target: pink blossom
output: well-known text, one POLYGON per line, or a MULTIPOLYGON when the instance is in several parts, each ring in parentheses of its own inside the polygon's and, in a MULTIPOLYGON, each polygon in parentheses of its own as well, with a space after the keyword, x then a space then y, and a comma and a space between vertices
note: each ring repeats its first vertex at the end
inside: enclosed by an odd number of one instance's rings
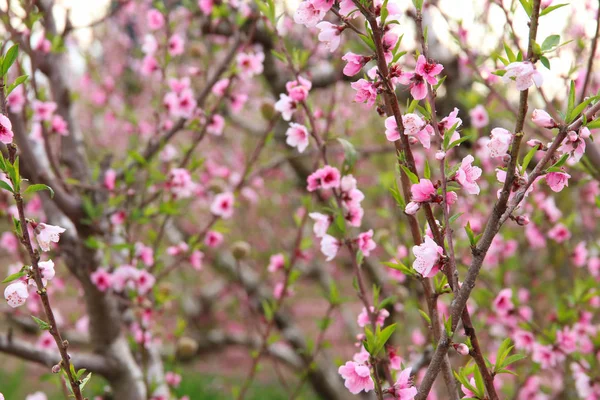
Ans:
POLYGON ((412 382, 411 376, 412 368, 409 367, 401 371, 396 380, 394 386, 390 389, 390 393, 393 397, 393 399, 400 400, 413 400, 417 394, 417 390, 414 386, 412 382))
POLYGON ((206 15, 210 15, 214 6, 214 0, 198 0, 198 5, 201 11, 206 15))
POLYGON ((509 148, 513 138, 513 134, 505 129, 501 128, 494 128, 491 132, 491 139, 487 145, 490 151, 490 156, 495 158, 498 157, 503 157, 507 152, 509 148))
POLYGON ((142 52, 147 56, 153 56, 156 52, 158 49, 158 43, 155 36, 151 34, 148 34, 144 36, 141 48, 142 52))
POLYGON ((341 176, 340 171, 333 167, 327 165, 322 168, 317 170, 307 178, 307 190, 311 192, 320 189, 334 189, 339 187, 340 183, 341 176))
POLYGON ((116 171, 112 169, 108 169, 105 173, 104 178, 104 185, 109 191, 113 191, 115 189, 116 183, 116 179, 117 175, 116 171))
POLYGON ((194 250, 190 256, 189 261, 192 267, 197 271, 198 271, 202 270, 203 266, 204 253, 203 252, 199 250, 194 250))
POLYGON ((294 292, 290 287, 286 288, 284 283, 282 282, 277 282, 274 287, 273 294, 274 299, 279 299, 284 296, 288 297, 292 296, 294 292))
POLYGON ((456 128, 453 133, 449 143, 452 143, 460 139, 460 134, 458 133, 458 129, 462 124, 462 119, 457 117, 458 115, 459 109, 455 107, 453 111, 446 117, 443 118, 438 125, 442 135, 446 134, 443 131, 451 129, 456 124, 456 128))
MULTIPOLYGON (((357 324, 362 328, 363 328, 371 323, 371 319, 370 314, 375 312, 375 308, 372 306, 370 306, 370 312, 369 314, 364 306, 362 310, 357 319, 357 324)), ((390 314, 386 309, 382 309, 378 311, 376 318, 376 326, 383 327, 385 320, 390 314)))
POLYGON ((376 244, 373 240, 373 229, 359 234, 357 238, 358 247, 367 258, 370 254, 370 252, 376 248, 376 244))
POLYGON ((503 76, 503 81, 507 84, 513 77, 516 81, 517 90, 524 91, 534 84, 539 88, 543 82, 543 76, 536 70, 534 65, 528 61, 524 62, 513 62, 505 67, 506 72, 503 76))
POLYGON ((173 194, 177 198, 188 198, 192 196, 196 188, 196 184, 192 180, 190 173, 186 169, 180 168, 173 168, 169 173, 168 180, 166 186, 173 194))
POLYGON ((54 102, 43 102, 38 100, 34 100, 32 105, 34 114, 34 121, 50 121, 58 105, 54 102))
POLYGON ((569 354, 573 353, 577 350, 577 346, 579 339, 576 331, 571 329, 568 327, 564 327, 564 328, 556 332, 556 345, 560 351, 561 351, 565 354, 569 354))
POLYGON ((170 386, 176 388, 179 386, 182 379, 180 375, 174 372, 170 371, 165 373, 165 382, 170 386))
POLYGON ((314 27, 322 20, 325 15, 327 11, 323 11, 323 10, 316 7, 313 0, 305 0, 300 3, 294 14, 294 21, 298 24, 302 24, 309 28, 314 27))
POLYGON ((210 121, 207 126, 207 132, 215 136, 221 136, 223 133, 224 128, 225 124, 225 120, 222 116, 218 114, 215 114, 211 116, 210 121))
POLYGON ((284 269, 285 265, 285 258, 283 254, 279 253, 275 254, 270 257, 270 261, 268 266, 267 269, 270 273, 273 273, 278 271, 284 269))
MULTIPOLYGON (((51 259, 46 261, 39 261, 38 266, 42 280, 43 285, 46 286, 48 281, 52 280, 55 275, 54 263, 51 259)), ((36 284, 34 279, 30 278, 29 281, 29 285, 35 286, 36 284)))
POLYGON ((308 146, 309 142, 309 134, 307 128, 303 125, 295 123, 290 123, 290 126, 286 132, 286 143, 290 146, 297 147, 299 152, 303 153, 308 146))
POLYGON ((7 252, 11 254, 15 254, 18 249, 19 243, 19 242, 17 238, 14 233, 10 232, 3 232, 1 236, 0 237, 0 247, 7 251, 7 252))
POLYGON ((135 256, 142 260, 143 263, 147 266, 152 266, 154 263, 154 252, 153 247, 147 246, 140 242, 135 243, 135 256))
POLYGON ((58 243, 60 239, 60 234, 66 231, 66 229, 59 226, 48 225, 44 223, 39 223, 35 228, 36 238, 41 249, 46 252, 50 250, 50 243, 58 243))
POLYGON ((171 90, 177 94, 181 94, 185 89, 189 89, 191 83, 190 78, 186 76, 180 79, 172 78, 168 79, 168 84, 171 90))
POLYGON ((489 122, 488 114, 485 108, 481 105, 477 105, 476 107, 472 109, 469 113, 471 119, 471 123, 474 127, 479 129, 487 126, 489 122))
POLYGON ((226 78, 225 78, 216 82, 213 86, 211 90, 213 94, 214 94, 221 97, 225 95, 226 91, 230 84, 230 80, 226 78))
POLYGON ((440 64, 433 62, 428 62, 424 55, 420 55, 417 60, 416 68, 415 69, 415 73, 421 76, 431 85, 435 85, 438 83, 438 79, 435 77, 442 71, 444 67, 440 64))
POLYGON ((90 279, 92 283, 96 286, 99 291, 104 292, 109 289, 112 285, 112 275, 104 268, 100 267, 90 275, 90 279))
POLYGON ((493 302, 493 309, 499 316, 503 317, 507 317, 514 309, 514 305, 512 301, 512 289, 506 288, 499 292, 497 296, 493 302))
POLYGON ((206 235, 204 243, 209 247, 213 248, 217 247, 223 243, 224 239, 223 235, 221 233, 214 231, 209 231, 206 235))
POLYGON ((21 112, 26 101, 24 93, 23 86, 21 85, 13 89, 13 91, 8 95, 7 100, 7 104, 10 111, 14 113, 19 113, 21 112))
POLYGON ((469 354, 469 349, 467 345, 463 343, 458 344, 454 345, 455 350, 461 355, 465 356, 469 354))
POLYGON ((140 72, 142 75, 147 77, 152 75, 155 72, 159 70, 159 65, 157 61, 152 55, 148 54, 142 60, 141 66, 140 68, 140 72))
POLYGON ((325 12, 330 10, 334 4, 334 0, 312 0, 314 7, 325 12))
POLYGON ((480 193, 480 189, 476 181, 481 176, 482 172, 481 168, 472 166, 474 159, 472 155, 468 155, 462 160, 461 165, 457 171, 455 178, 458 183, 470 194, 478 195, 480 193))
POLYGON ((7 301, 8 305, 13 308, 19 307, 25 303, 29 295, 28 289, 26 284, 22 281, 17 281, 12 283, 6 287, 4 292, 4 296, 7 301))
POLYGON ((27 396, 26 396, 25 400, 47 400, 47 397, 45 393, 39 391, 37 392, 36 392, 27 396))
POLYGON ((14 135, 13 131, 12 130, 12 124, 10 120, 4 115, 0 113, 0 142, 5 143, 3 144, 8 144, 12 142, 14 135))
POLYGON ((423 100, 427 95, 427 87, 424 78, 418 74, 415 74, 411 77, 410 88, 411 97, 412 95, 415 100, 423 100))
POLYGON ((397 127, 397 123, 394 116, 391 116, 385 119, 385 127, 386 129, 385 134, 388 141, 393 142, 394 142, 400 139, 400 134, 398 131, 397 127))
POLYGON ((411 196, 413 201, 418 202, 427 202, 431 201, 436 194, 436 190, 432 182, 428 179, 421 178, 419 183, 411 185, 411 196))
POLYGON ((239 53, 236 58, 237 63, 240 73, 243 77, 250 78, 263 72, 263 64, 265 56, 263 52, 258 52, 253 54, 251 53, 239 53))
POLYGON ((571 233, 566 226, 560 223, 556 225, 549 231, 548 232, 548 237, 558 243, 562 243, 571 238, 571 233))
POLYGON ((233 215, 234 209, 234 197, 233 193, 229 192, 224 192, 226 193, 221 193, 215 196, 210 208, 212 214, 220 217, 224 219, 228 219, 233 215))
POLYGON ((439 258, 443 255, 443 251, 442 247, 438 246, 436 242, 428 236, 425 236, 424 242, 418 246, 413 246, 413 253, 416 258, 413 264, 413 268, 419 273, 425 277, 431 277, 437 273, 438 269, 434 267, 438 264, 439 258))
POLYGON ((519 350, 523 350, 528 352, 532 351, 535 343, 535 338, 533 333, 521 329, 517 329, 517 330, 513 332, 512 336, 515 346, 515 348, 519 350))
POLYGON ((152 288, 156 282, 156 278, 152 274, 146 270, 139 270, 136 279, 136 284, 137 290, 140 295, 144 295, 148 293, 152 288))
POLYGON ((167 44, 169 54, 174 57, 180 55, 184 53, 184 45, 185 43, 183 38, 178 34, 174 34, 169 38, 168 42, 168 46, 167 44))
POLYGON ((365 63, 368 59, 366 57, 351 52, 347 52, 341 59, 347 62, 343 70, 344 75, 349 76, 353 76, 359 73, 362 69, 365 63))
POLYGON ((357 91, 354 101, 360 103, 364 103, 366 102, 368 106, 372 106, 375 104, 377 96, 377 90, 374 84, 364 79, 361 79, 357 81, 350 84, 351 87, 357 91))
POLYGON ((588 255, 588 251, 586 247, 586 243, 587 242, 583 241, 577 244, 571 256, 571 259, 573 263, 576 267, 581 267, 585 266, 588 255))
POLYGON ((293 114, 296 109, 296 102, 292 98, 285 94, 280 94, 280 99, 276 102, 274 106, 275 110, 281 113, 283 119, 289 122, 293 114))
POLYGON ((550 172, 545 175, 546 182, 551 189, 555 192, 559 192, 563 190, 565 186, 568 186, 568 180, 571 176, 569 174, 562 172, 550 172))
POLYGON ((321 251, 326 257, 326 261, 330 261, 334 259, 338 251, 341 246, 341 242, 337 239, 330 235, 326 234, 322 237, 320 245, 321 251))
POLYGON ((414 215, 420 208, 422 203, 410 201, 406 206, 404 212, 409 215, 414 215))
POLYGON ((339 373, 345 381, 345 387, 353 394, 357 394, 363 391, 368 392, 374 389, 374 383, 371 377, 369 367, 357 363, 349 360, 345 365, 339 367, 338 371, 339 373))
POLYGON ((532 360, 540 365, 542 369, 548 369, 554 367, 558 362, 556 353, 552 348, 552 346, 544 345, 538 343, 534 343, 533 349, 532 360))
POLYGON ((330 216, 315 212, 311 212, 313 213, 309 213, 309 217, 315 221, 313 228, 314 235, 318 238, 322 238, 326 233, 332 221, 332 219, 330 216))
POLYGON ((425 123, 418 115, 411 113, 402 116, 402 119, 404 127, 404 134, 408 136, 416 138, 423 146, 426 150, 430 148, 431 137, 434 132, 433 127, 430 125, 425 123))
POLYGON ((162 28, 164 26, 165 20, 165 19, 162 13, 156 9, 151 9, 147 12, 146 19, 147 17, 147 22, 149 29, 153 30, 157 30, 162 28))
POLYGON ((546 111, 538 109, 535 109, 532 113, 532 121, 538 126, 545 128, 552 128, 556 127, 556 123, 553 119, 546 111))
POLYGON ((317 24, 316 27, 321 30, 318 36, 318 40, 324 43, 326 48, 331 52, 333 52, 339 47, 341 40, 341 33, 344 28, 330 23, 331 22, 323 21, 317 24))
POLYGON ((300 102, 306 100, 309 92, 312 87, 312 82, 300 76, 297 80, 290 81, 286 83, 286 89, 290 98, 295 101, 300 102))
POLYGON ((55 342, 54 338, 50 332, 48 331, 43 331, 39 337, 36 343, 36 347, 37 347, 44 350, 54 350, 56 345, 55 342))
POLYGON ((348 16, 351 18, 355 17, 357 13, 350 15, 353 11, 357 9, 355 5, 352 0, 340 0, 339 3, 340 8, 339 11, 341 15, 348 16))

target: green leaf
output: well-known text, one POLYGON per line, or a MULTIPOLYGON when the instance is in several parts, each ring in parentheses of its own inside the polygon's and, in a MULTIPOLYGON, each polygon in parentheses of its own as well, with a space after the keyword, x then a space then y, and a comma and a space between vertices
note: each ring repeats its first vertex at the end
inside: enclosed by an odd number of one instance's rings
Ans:
POLYGON ((511 63, 515 61, 516 59, 516 57, 514 53, 507 44, 508 43, 504 42, 504 47, 506 54, 508 58, 509 63, 511 63))
POLYGON ((82 392, 83 390, 91 378, 92 376, 92 372, 90 372, 81 382, 79 387, 82 392))
POLYGON ((12 65, 16 59, 18 54, 18 46, 19 45, 15 44, 14 45, 10 47, 6 53, 6 54, 3 59, 2 64, 0 71, 0 78, 4 77, 7 73, 9 69, 12 65))
POLYGON ((376 340, 376 345, 372 349, 370 354, 373 356, 377 356, 378 353, 382 350, 389 339, 395 330, 397 325, 398 324, 394 324, 390 325, 385 328, 380 332, 378 332, 376 340))
POLYGON ((430 179, 431 177, 431 171, 430 166, 428 160, 425 160, 424 175, 424 176, 426 179, 430 179))
POLYGON ((44 321, 32 315, 31 317, 32 317, 37 324, 40 330, 50 330, 51 326, 51 325, 44 321))
POLYGON ((560 43, 560 35, 551 35, 546 38, 543 42, 541 46, 542 53, 543 52, 547 52, 554 48, 555 47, 560 43))
POLYGON ((28 75, 22 75, 18 77, 17 77, 13 83, 8 86, 7 85, 5 96, 7 96, 18 86, 28 80, 28 75))
POLYGON ((24 269, 22 269, 18 272, 10 275, 1 282, 4 283, 8 283, 16 280, 26 275, 27 275, 27 271, 24 269))
POLYGON ((569 5, 569 3, 564 3, 560 4, 549 6, 545 8, 541 11, 540 16, 542 16, 546 15, 555 10, 562 7, 569 5))
POLYGON ((355 148, 352 143, 342 138, 337 138, 338 141, 342 146, 344 150, 344 156, 345 154, 343 171, 345 175, 350 172, 354 166, 358 158, 358 154, 355 148))
POLYGON ((596 100, 600 97, 598 96, 594 96, 588 98, 574 108, 570 117, 572 121, 573 120, 576 119, 591 102, 596 100))
POLYGON ((475 247, 476 245, 474 234, 470 225, 470 220, 465 227, 465 230, 469 239, 469 240, 471 247, 475 247))
POLYGON ((418 11, 421 11, 422 9, 423 4, 423 0, 413 0, 413 4, 418 11))
POLYGON ((574 110, 575 102, 575 82, 571 81, 570 85, 570 89, 568 99, 568 105, 566 115, 566 122, 569 123, 572 121, 571 119, 573 108, 574 110))
POLYGON ((49 186, 44 184, 33 184, 35 185, 30 185, 24 192, 25 194, 29 193, 33 193, 44 190, 48 190, 50 193, 50 197, 52 198, 54 197, 54 193, 53 189, 49 186))
POLYGON ((533 6, 529 0, 519 0, 519 1, 523 7, 528 16, 531 17, 533 10, 533 6))
POLYGON ((450 224, 456 221, 459 217, 463 215, 465 213, 459 213, 454 215, 449 218, 449 222, 450 224))
POLYGON ((550 63, 547 57, 543 56, 541 56, 540 59, 541 63, 548 69, 549 69, 550 71, 551 67, 550 63))
POLYGON ((483 398, 485 395, 485 386, 483 380, 483 378, 479 369, 480 368, 475 368, 474 373, 474 379, 476 384, 477 392, 478 397, 483 398))
POLYGON ((555 169, 559 168, 564 165, 569 157, 569 155, 567 152, 566 154, 562 154, 564 155, 554 164, 550 167, 555 169))
POLYGON ((465 136, 449 144, 451 145, 448 146, 448 150, 452 149, 452 148, 457 146, 466 141, 470 139, 470 136, 465 136))
POLYGON ((418 310, 421 315, 430 326, 431 324, 431 320, 428 314, 424 311, 420 309, 418 310))
POLYGON ((443 147, 446 152, 448 149, 451 138, 456 129, 457 129, 459 122, 457 122, 448 130, 444 133, 443 147))
POLYGON ((4 189, 12 193, 14 193, 13 189, 12 188, 7 182, 3 181, 0 180, 0 188, 4 189))
POLYGON ((525 171, 533 157, 538 150, 538 146, 534 146, 533 148, 529 150, 529 151, 526 155, 523 160, 522 166, 522 170, 525 171))
POLYGON ((403 165, 401 165, 401 167, 404 172, 407 176, 413 185, 414 184, 418 184, 419 182, 419 178, 405 166, 403 165))

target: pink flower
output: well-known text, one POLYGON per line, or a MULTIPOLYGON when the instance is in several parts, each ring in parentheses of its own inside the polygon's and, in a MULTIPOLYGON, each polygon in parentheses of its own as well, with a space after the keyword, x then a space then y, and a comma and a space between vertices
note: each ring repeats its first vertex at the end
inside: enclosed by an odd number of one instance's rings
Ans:
POLYGON ((155 36, 151 34, 148 34, 144 36, 142 45, 141 49, 145 56, 151 56, 155 54, 158 49, 158 43, 155 36))
POLYGON ((4 296, 7 301, 9 306, 13 308, 19 307, 25 303, 29 295, 28 289, 26 284, 22 281, 17 281, 7 286, 4 292, 4 296))
POLYGON ((583 241, 577 244, 571 256, 571 259, 573 263, 576 267, 581 267, 585 266, 588 255, 588 251, 586 247, 586 243, 587 242, 583 241))
POLYGON ((465 356, 469 354, 469 349, 467 345, 463 343, 459 343, 461 344, 454 345, 455 350, 461 355, 465 356))
POLYGON ((292 289, 288 287, 284 290, 284 286, 285 286, 283 282, 277 282, 274 287, 273 294, 274 299, 279 299, 284 296, 289 297, 293 295, 294 293, 292 289))
POLYGON ((482 170, 478 167, 472 166, 474 159, 472 155, 467 155, 462 161, 461 165, 458 170, 455 177, 456 181, 470 194, 478 195, 480 193, 480 189, 476 181, 482 174, 482 170))
POLYGON ((405 213, 409 215, 414 215, 420 209, 421 205, 421 203, 411 201, 411 202, 408 203, 405 208, 405 213))
POLYGON ((538 126, 545 128, 552 128, 556 127, 556 123, 553 119, 548 113, 544 111, 539 109, 535 109, 532 113, 532 121, 538 126))
POLYGON ((192 267, 197 271, 198 271, 202 270, 203 266, 204 253, 199 250, 194 250, 190 256, 189 261, 192 267))
POLYGON ((326 257, 326 261, 332 261, 336 256, 338 251, 341 246, 341 242, 333 236, 327 234, 322 237, 320 245, 321 251, 326 257))
MULTIPOLYGON (((51 259, 46 261, 42 261, 38 262, 38 266, 42 278, 42 282, 45 287, 48 281, 52 280, 55 275, 54 263, 51 259)), ((30 278, 29 283, 30 285, 35 286, 35 280, 30 278)))
POLYGON ((306 0, 301 2, 294 14, 294 19, 295 23, 304 25, 309 28, 316 26, 318 22, 322 20, 325 15, 327 11, 320 9, 315 6, 314 1, 306 0))
POLYGON ((512 289, 508 288, 504 288, 506 289, 501 290, 493 302, 493 309, 499 316, 503 317, 507 317, 514 309, 514 305, 512 301, 512 289))
POLYGON ((229 192, 224 192, 226 193, 221 193, 215 196, 210 208, 212 214, 220 217, 224 219, 228 219, 233 215, 234 209, 234 197, 233 193, 229 192))
POLYGON ((293 114, 296 109, 296 102, 292 98, 285 94, 280 94, 280 99, 275 103, 274 108, 277 112, 281 113, 283 119, 289 122, 293 114))
POLYGON ((8 144, 12 142, 14 135, 13 131, 12 130, 12 124, 10 120, 4 115, 0 113, 0 142, 5 143, 3 144, 8 144))
POLYGON ((425 236, 425 240, 420 246, 413 246, 413 253, 416 258, 413 264, 413 268, 418 272, 425 277, 431 277, 437 273, 438 269, 434 268, 438 262, 441 255, 443 255, 443 251, 442 247, 438 246, 436 242, 428 236, 425 236))
POLYGON ((270 273, 273 273, 278 271, 284 269, 285 265, 285 258, 283 254, 279 253, 275 254, 270 257, 270 261, 268 266, 267 269, 270 273))
POLYGON ((242 53, 238 54, 236 59, 237 63, 240 73, 243 77, 250 78, 263 72, 263 64, 265 56, 263 52, 258 52, 253 54, 249 53, 242 53))
POLYGON ((419 183, 411 185, 411 196, 413 201, 418 202, 426 202, 431 201, 436 194, 436 190, 432 182, 428 179, 421 178, 419 183))
POLYGON ((34 113, 34 121, 50 121, 58 105, 54 102, 43 102, 38 100, 34 100, 32 105, 34 113))
POLYGON ((349 360, 345 365, 339 367, 338 371, 339 373, 345 381, 345 387, 353 394, 357 394, 363 391, 368 392, 374 389, 374 383, 371 377, 369 367, 357 363, 349 360))
POLYGON ((156 278, 152 274, 146 270, 139 270, 137 275, 136 284, 137 290, 140 295, 144 295, 148 293, 152 288, 156 282, 156 278))
POLYGON ((330 216, 315 212, 309 213, 309 217, 315 221, 313 228, 313 232, 317 238, 322 238, 326 233, 331 223, 332 219, 330 216))
POLYGON ((569 174, 562 172, 550 172, 545 175, 546 182, 551 189, 555 192, 559 192, 563 190, 565 186, 568 186, 568 180, 571 176, 569 174))
POLYGON ((308 80, 300 76, 298 80, 290 81, 286 83, 286 89, 290 98, 295 101, 300 102, 306 100, 309 92, 312 87, 312 83, 308 80))
POLYGON ((412 368, 408 367, 400 372, 394 385, 390 390, 390 394, 393 394, 393 399, 400 400, 413 400, 416 395, 418 391, 414 386, 411 381, 411 374, 412 368))
POLYGON ((169 172, 168 181, 166 182, 166 186, 173 194, 177 198, 188 198, 192 196, 196 188, 196 184, 192 180, 190 173, 186 169, 180 168, 174 168, 169 172))
POLYGON ((549 231, 548 232, 548 237, 558 243, 561 243, 571 238, 571 234, 570 232, 566 226, 560 223, 556 225, 549 231))
POLYGON ((535 343, 535 337, 531 332, 520 329, 518 329, 512 334, 512 338, 514 341, 516 349, 525 351, 529 352, 532 351, 535 343))
POLYGON ((215 114, 211 116, 210 122, 207 126, 207 132, 215 136, 221 136, 223 133, 224 128, 225 124, 225 120, 222 116, 218 114, 215 114))
POLYGON ((424 99, 427 95, 427 87, 424 80, 422 76, 415 73, 411 78, 410 87, 410 92, 412 97, 416 100, 420 100, 424 99))
POLYGON ((312 0, 314 7, 325 12, 330 10, 334 4, 334 0, 312 0))
POLYGON ((152 266, 154 263, 154 251, 152 247, 146 246, 140 242, 135 243, 135 256, 139 258, 146 266, 152 266))
POLYGON ((533 349, 532 360, 540 365, 542 369, 548 369, 554 367, 558 362, 556 354, 552 348, 552 346, 546 345, 542 345, 538 343, 534 343, 533 349))
POLYGON ((479 129, 487 126, 489 122, 489 118, 486 109, 482 105, 478 105, 473 109, 469 113, 471 119, 471 123, 474 127, 479 129))
POLYGON ((490 157, 503 157, 507 152, 509 148, 513 138, 513 134, 505 129, 501 128, 494 128, 491 132, 491 139, 487 145, 490 151, 490 157))
POLYGON ((182 379, 180 375, 171 371, 170 371, 165 374, 165 382, 170 386, 176 388, 179 386, 182 379))
POLYGON ((397 123, 394 116, 391 116, 385 119, 385 127, 386 129, 385 134, 388 141, 393 142, 394 142, 400 139, 400 134, 398 131, 397 127, 397 123))
POLYGON ((578 335, 575 330, 568 327, 564 327, 564 328, 556 332, 556 345, 560 351, 566 354, 574 353, 577 349, 578 339, 578 335))
POLYGON ((155 72, 159 70, 159 66, 157 61, 151 54, 147 55, 142 59, 142 63, 140 69, 140 73, 144 76, 150 76, 155 72))
POLYGON ((50 242, 58 243, 60 239, 60 234, 66 231, 66 229, 58 226, 48 225, 44 223, 39 223, 35 228, 36 238, 41 249, 46 252, 50 250, 50 242))
POLYGON ((320 188, 323 189, 334 189, 339 187, 341 175, 339 171, 334 167, 333 167, 327 165, 322 168, 317 170, 307 178, 307 184, 308 182, 307 190, 311 192, 316 190, 320 188))
POLYGON ((198 5, 201 11, 206 15, 211 15, 212 11, 214 5, 213 0, 198 0, 198 5))
POLYGON ((27 400, 47 400, 47 397, 45 393, 39 391, 29 395, 24 399, 27 400))
POLYGON ((99 268, 90 275, 90 279, 92 283, 96 286, 99 291, 104 292, 109 289, 112 285, 112 276, 105 268, 99 268))
POLYGON ((362 252, 367 258, 370 254, 370 252, 376 248, 376 244, 373 240, 373 229, 359 234, 357 238, 358 246, 362 252))
POLYGON ((421 76, 431 85, 435 85, 438 83, 438 79, 435 77, 442 71, 444 67, 440 64, 436 64, 435 62, 431 63, 427 61, 424 55, 420 55, 417 60, 416 68, 415 69, 415 73, 421 76))
POLYGON ((206 235, 204 243, 209 247, 213 248, 217 247, 223 243, 224 239, 223 235, 221 233, 214 231, 209 231, 206 235))
POLYGON ((297 147, 299 152, 301 153, 308 147, 309 141, 309 134, 307 128, 303 125, 295 123, 290 123, 290 126, 286 132, 286 143, 293 147, 297 147))
POLYGON ((184 39, 178 34, 174 34, 169 38, 168 45, 168 51, 171 56, 177 56, 183 54, 184 50, 184 39))
POLYGON ((104 185, 109 191, 113 191, 115 188, 116 182, 116 178, 117 174, 115 170, 111 169, 107 169, 105 173, 104 178, 104 185))
POLYGON ((146 19, 147 17, 147 22, 149 29, 153 30, 157 30, 162 28, 164 26, 165 20, 165 19, 162 13, 156 9, 151 9, 147 12, 146 19))
POLYGON ((341 33, 344 28, 330 23, 331 22, 323 21, 317 24, 316 27, 321 30, 318 36, 318 40, 324 43, 326 48, 331 52, 333 52, 339 47, 341 40, 341 33))
POLYGON ((343 70, 344 75, 349 76, 353 76, 361 71, 366 61, 369 61, 366 57, 351 52, 347 52, 341 59, 347 62, 347 63, 343 70))
POLYGON ((442 135, 444 135, 443 131, 451 129, 456 124, 456 130, 454 131, 449 143, 453 143, 455 141, 460 139, 460 134, 458 133, 458 129, 462 124, 462 119, 457 117, 458 113, 459 113, 459 109, 455 107, 454 109, 448 116, 443 118, 439 123, 439 128, 441 132, 442 130, 442 135))
POLYGON ((53 350, 55 345, 55 341, 53 336, 52 335, 49 331, 46 331, 42 332, 36 343, 36 346, 41 349, 46 350, 53 350))
MULTIPOLYGON (((362 310, 357 319, 357 324, 362 328, 363 328, 371 323, 370 315, 367 311, 365 307, 363 307, 362 310)), ((383 327, 385 320, 390 314, 386 309, 382 309, 378 311, 376 319, 376 326, 383 327)), ((373 313, 375 312, 375 308, 372 306, 370 306, 370 312, 373 313)))
POLYGON ((404 134, 408 136, 416 138, 423 146, 424 148, 428 149, 430 148, 431 136, 434 132, 433 127, 430 125, 425 123, 418 115, 411 113, 402 116, 402 119, 404 127, 404 134))
POLYGON ((364 103, 366 102, 368 106, 372 106, 375 104, 377 96, 377 90, 374 84, 364 79, 357 80, 358 81, 351 83, 351 87, 357 91, 354 101, 360 103, 364 103))
POLYGON ((21 85, 14 88, 7 98, 7 104, 11 112, 15 113, 19 113, 21 112, 26 101, 24 94, 23 86, 21 85))
POLYGON ((543 77, 540 72, 537 71, 532 63, 528 61, 523 62, 513 62, 505 67, 506 72, 503 76, 503 81, 507 84, 513 77, 516 81, 517 90, 524 91, 534 84, 539 88, 543 82, 543 77))

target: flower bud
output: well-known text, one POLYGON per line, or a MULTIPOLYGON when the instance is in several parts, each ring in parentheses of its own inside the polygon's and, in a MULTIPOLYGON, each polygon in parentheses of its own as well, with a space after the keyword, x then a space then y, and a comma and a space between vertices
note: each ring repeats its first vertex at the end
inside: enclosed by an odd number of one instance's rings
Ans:
POLYGON ((521 226, 525 226, 529 224, 530 220, 528 216, 526 215, 520 215, 515 218, 516 223, 521 226))
POLYGON ((420 203, 415 202, 411 202, 409 203, 408 203, 405 209, 405 213, 409 215, 414 215, 420 208, 420 203))
POLYGON ((53 365, 51 371, 52 369, 52 373, 56 374, 61 372, 61 367, 60 363, 55 365, 53 365))
POLYGON ((244 259, 250 254, 251 250, 251 245, 244 241, 236 241, 238 242, 233 243, 231 247, 231 250, 233 255, 236 260, 240 260, 244 259))
POLYGON ((436 160, 443 160, 445 158, 446 154, 444 151, 440 151, 436 152, 435 156, 436 160))
POLYGON ((545 128, 551 128, 549 129, 556 127, 556 123, 548 113, 542 110, 536 109, 535 109, 532 114, 532 121, 538 126, 545 128))
POLYGON ((464 356, 469 354, 469 349, 467 345, 463 343, 459 344, 455 344, 453 345, 456 351, 460 354, 464 356))
POLYGON ((579 136, 584 139, 586 139, 590 137, 591 133, 588 127, 582 127, 579 132, 579 136))

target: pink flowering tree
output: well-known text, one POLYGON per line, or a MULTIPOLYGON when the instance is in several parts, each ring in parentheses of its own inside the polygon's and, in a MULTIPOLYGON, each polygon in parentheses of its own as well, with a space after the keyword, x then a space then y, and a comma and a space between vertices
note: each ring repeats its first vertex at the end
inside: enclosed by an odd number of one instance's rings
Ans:
POLYGON ((84 26, 58 1, 26 0, 1 3, 0 88, 0 208, 5 221, 1 239, 4 303, 0 328, 0 357, 11 369, 15 358, 25 361, 31 377, 47 373, 60 390, 34 380, 10 385, 31 400, 42 400, 55 395, 76 398, 146 400, 192 399, 199 394, 189 390, 199 375, 227 379, 216 388, 223 399, 263 398, 261 381, 276 386, 284 398, 364 399, 501 399, 600 398, 600 252, 596 219, 600 214, 600 151, 593 139, 600 126, 600 77, 596 50, 600 26, 597 3, 584 0, 570 4, 536 0, 474 2, 468 13, 450 1, 303 0, 294 5, 271 1, 112 1, 102 17, 84 26))

